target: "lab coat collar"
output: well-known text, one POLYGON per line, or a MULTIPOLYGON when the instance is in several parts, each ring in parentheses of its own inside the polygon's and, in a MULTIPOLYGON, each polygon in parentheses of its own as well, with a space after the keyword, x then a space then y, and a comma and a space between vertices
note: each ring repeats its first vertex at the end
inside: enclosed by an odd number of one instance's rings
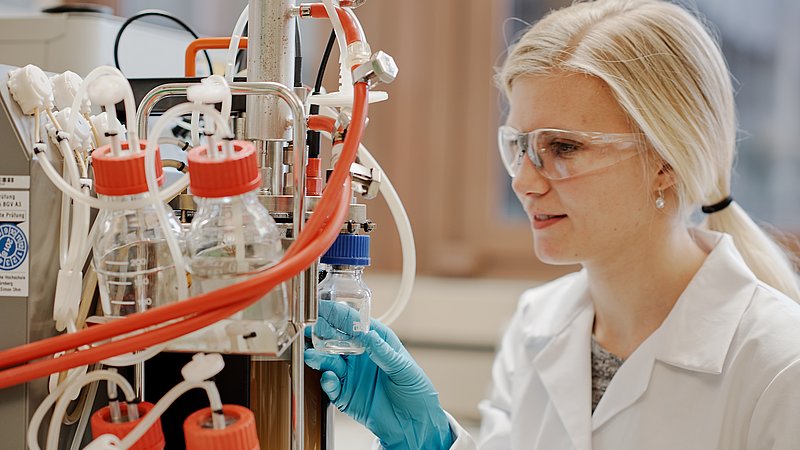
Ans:
POLYGON ((731 236, 703 230, 692 230, 693 239, 708 253, 705 261, 660 327, 644 341, 620 368, 592 416, 591 407, 590 340, 594 311, 588 291, 588 281, 584 271, 571 275, 549 292, 540 293, 536 298, 552 300, 524 311, 523 342, 556 409, 577 450, 591 448, 591 430, 599 427, 619 412, 631 405, 646 391, 655 360, 688 370, 714 374, 720 374, 734 333, 758 283, 734 246, 731 236))
POLYGON ((693 229, 692 234, 695 240, 708 254, 705 261, 682 294, 665 320, 652 336, 657 342, 656 359, 680 368, 712 374, 720 374, 736 329, 751 300, 759 281, 747 266, 736 248, 730 235, 705 230, 693 229))
POLYGON ((658 361, 687 370, 720 375, 735 332, 744 312, 749 305, 758 281, 746 265, 734 245, 731 235, 701 230, 692 230, 693 237, 700 247, 708 253, 706 259, 659 328, 655 331, 631 354, 611 380, 604 395, 592 416, 592 429, 597 429, 617 414, 637 401, 646 390, 650 381, 653 365, 658 361))

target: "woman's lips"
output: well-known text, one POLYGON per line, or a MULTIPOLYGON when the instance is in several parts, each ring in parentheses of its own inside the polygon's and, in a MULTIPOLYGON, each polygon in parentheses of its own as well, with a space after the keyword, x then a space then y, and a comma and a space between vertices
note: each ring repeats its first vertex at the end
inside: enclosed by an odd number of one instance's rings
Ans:
POLYGON ((533 217, 532 223, 535 230, 542 229, 548 227, 557 223, 568 216, 564 215, 537 214, 536 214, 533 217))

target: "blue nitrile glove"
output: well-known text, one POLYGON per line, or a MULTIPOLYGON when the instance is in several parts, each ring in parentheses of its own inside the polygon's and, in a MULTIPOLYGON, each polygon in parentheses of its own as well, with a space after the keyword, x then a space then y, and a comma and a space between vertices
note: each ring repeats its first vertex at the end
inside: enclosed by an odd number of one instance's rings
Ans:
MULTIPOLYGON (((324 353, 309 348, 305 352, 306 363, 312 368, 323 371, 321 382, 322 388, 337 408, 365 426, 379 438, 383 447, 388 450, 411 449, 441 450, 451 448, 453 438, 446 415, 440 405, 438 395, 431 382, 407 351, 392 330, 375 320, 371 320, 370 332, 359 335, 359 339, 365 347, 365 354, 344 356, 324 353)), ((321 301, 317 332, 324 335, 326 330, 332 326, 341 330, 352 329, 353 318, 358 319, 358 312, 344 305, 329 301, 321 301)), ((310 334, 310 326, 305 331, 310 334)))

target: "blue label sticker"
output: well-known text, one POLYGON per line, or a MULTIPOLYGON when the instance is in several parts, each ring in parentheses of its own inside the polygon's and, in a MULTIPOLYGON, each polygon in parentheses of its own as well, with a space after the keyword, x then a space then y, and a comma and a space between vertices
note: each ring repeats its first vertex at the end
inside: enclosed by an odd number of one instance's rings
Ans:
POLYGON ((10 271, 15 269, 22 265, 26 258, 28 253, 28 242, 24 233, 16 224, 10 223, 0 223, 0 271, 10 271))

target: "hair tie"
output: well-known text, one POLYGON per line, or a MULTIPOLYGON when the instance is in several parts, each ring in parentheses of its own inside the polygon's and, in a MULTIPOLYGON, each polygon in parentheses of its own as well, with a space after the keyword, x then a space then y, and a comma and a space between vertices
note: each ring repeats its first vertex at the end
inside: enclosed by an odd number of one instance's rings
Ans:
POLYGON ((715 204, 707 206, 702 206, 701 211, 706 214, 711 214, 722 210, 729 206, 733 202, 733 198, 729 195, 719 202, 715 204))

